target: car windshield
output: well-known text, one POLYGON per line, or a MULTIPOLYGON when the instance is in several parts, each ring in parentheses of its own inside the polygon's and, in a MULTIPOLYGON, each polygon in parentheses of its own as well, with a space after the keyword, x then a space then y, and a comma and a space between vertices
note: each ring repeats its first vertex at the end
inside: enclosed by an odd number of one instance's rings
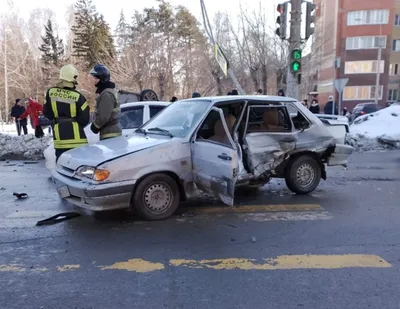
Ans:
POLYGON ((172 136, 179 137, 185 137, 195 127, 206 111, 210 106, 211 102, 210 100, 198 99, 200 100, 176 101, 163 110, 141 128, 150 133, 159 133, 163 130, 169 132, 172 136), (157 128, 157 130, 153 129, 157 128))

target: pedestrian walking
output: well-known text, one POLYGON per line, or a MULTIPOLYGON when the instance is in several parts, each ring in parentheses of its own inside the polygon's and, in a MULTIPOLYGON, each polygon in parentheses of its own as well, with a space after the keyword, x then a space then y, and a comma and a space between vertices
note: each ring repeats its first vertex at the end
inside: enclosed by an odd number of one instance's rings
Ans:
POLYGON ((122 135, 122 128, 120 122, 120 106, 118 100, 116 87, 115 83, 110 80, 111 76, 109 69, 104 65, 100 64, 95 66, 91 69, 90 74, 92 77, 94 86, 97 88, 96 93, 97 96, 96 101, 96 107, 95 118, 91 125, 91 129, 94 134, 100 133, 100 140, 116 137, 122 135))
POLYGON ((17 130, 18 136, 22 135, 21 134, 21 128, 23 131, 25 136, 26 135, 28 134, 27 125, 27 119, 18 120, 19 117, 24 114, 25 110, 25 108, 22 104, 21 100, 20 99, 16 99, 16 103, 15 104, 12 108, 11 112, 11 116, 14 117, 15 122, 17 130))
POLYGON ((89 117, 90 109, 86 98, 79 92, 76 89, 78 74, 76 68, 69 64, 62 67, 60 70, 59 80, 55 87, 48 89, 46 93, 43 113, 53 124, 53 137, 56 160, 66 151, 82 146, 88 143, 84 129, 89 123, 89 117))

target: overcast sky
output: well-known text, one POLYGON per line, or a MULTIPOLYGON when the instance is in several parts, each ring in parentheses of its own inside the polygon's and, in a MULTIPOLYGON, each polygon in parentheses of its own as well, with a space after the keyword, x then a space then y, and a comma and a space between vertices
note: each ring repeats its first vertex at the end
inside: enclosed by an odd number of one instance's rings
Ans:
MULTIPOLYGON (((155 0, 137 1, 139 0, 93 0, 93 3, 99 12, 103 14, 105 18, 112 28, 114 30, 119 18, 120 11, 123 9, 126 15, 130 17, 135 9, 140 10, 145 7, 156 6, 157 4, 155 0)), ((272 27, 276 18, 275 10, 278 0, 216 0, 204 0, 210 17, 217 11, 227 11, 233 15, 237 14, 241 4, 249 10, 258 9, 260 1, 270 17, 272 27)), ((14 5, 21 16, 27 20, 31 11, 36 8, 47 8, 51 9, 57 14, 58 24, 65 29, 65 15, 67 6, 75 3, 75 0, 13 0, 14 5)), ((169 0, 174 5, 185 5, 199 20, 201 16, 200 0, 169 0)), ((8 5, 0 5, 0 13, 5 13, 9 10, 8 5)), ((2 2, 7 0, 0 0, 2 2)))

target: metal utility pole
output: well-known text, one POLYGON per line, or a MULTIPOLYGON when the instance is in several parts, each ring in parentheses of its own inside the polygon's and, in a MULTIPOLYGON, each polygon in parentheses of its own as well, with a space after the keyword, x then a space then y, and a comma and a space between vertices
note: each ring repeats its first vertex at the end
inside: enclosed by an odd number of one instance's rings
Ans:
POLYGON ((213 47, 215 50, 217 60, 222 70, 226 76, 229 75, 229 76, 232 80, 239 94, 244 95, 246 94, 243 89, 240 85, 234 74, 232 69, 230 68, 229 63, 225 56, 223 54, 218 45, 218 42, 215 41, 212 31, 212 28, 210 23, 205 5, 203 0, 200 0, 201 7, 204 27, 207 34, 213 47))
MULTIPOLYGON (((302 0, 291 0, 291 12, 290 27, 289 50, 289 67, 292 56, 292 51, 296 49, 300 49, 301 41, 301 8, 302 0)), ((299 100, 299 86, 295 77, 288 67, 287 74, 287 81, 286 79, 287 85, 286 96, 294 98, 299 100)))

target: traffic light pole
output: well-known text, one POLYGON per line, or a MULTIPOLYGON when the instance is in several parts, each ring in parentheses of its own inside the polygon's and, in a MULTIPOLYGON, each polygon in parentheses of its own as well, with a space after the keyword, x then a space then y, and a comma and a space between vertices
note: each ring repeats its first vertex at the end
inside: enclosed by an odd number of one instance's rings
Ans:
POLYGON ((299 100, 299 86, 297 82, 296 78, 290 69, 291 55, 294 49, 299 49, 301 42, 301 8, 302 0, 290 0, 291 4, 291 15, 290 24, 289 53, 287 77, 287 85, 286 96, 294 98, 299 100))

